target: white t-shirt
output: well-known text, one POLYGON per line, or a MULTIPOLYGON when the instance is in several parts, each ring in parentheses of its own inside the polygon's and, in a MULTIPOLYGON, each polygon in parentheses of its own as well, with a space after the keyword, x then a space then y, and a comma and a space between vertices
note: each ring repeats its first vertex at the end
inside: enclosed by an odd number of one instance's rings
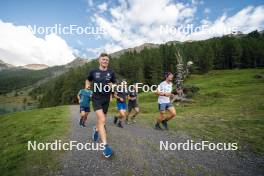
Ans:
MULTIPOLYGON (((166 93, 171 93, 172 91, 172 83, 168 83, 165 81, 164 81, 160 83, 158 89, 159 92, 166 93)), ((166 103, 170 103, 170 97, 164 96, 159 96, 158 98, 158 102, 159 104, 166 103)))

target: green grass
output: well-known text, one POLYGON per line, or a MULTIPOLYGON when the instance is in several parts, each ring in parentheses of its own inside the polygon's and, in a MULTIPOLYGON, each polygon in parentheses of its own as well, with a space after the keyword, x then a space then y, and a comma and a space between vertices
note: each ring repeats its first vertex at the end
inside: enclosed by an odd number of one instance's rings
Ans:
MULTIPOLYGON (((207 74, 201 75, 192 75, 186 82, 186 84, 192 84, 198 86, 200 89, 197 95, 193 96, 194 103, 174 103, 177 111, 177 118, 170 122, 170 129, 176 131, 182 131, 192 136, 192 137, 206 140, 222 142, 238 142, 239 146, 239 150, 248 150, 259 153, 264 153, 264 132, 263 134, 264 125, 264 69, 245 69, 243 70, 221 70, 213 71, 207 74), (260 73, 263 77, 258 79, 253 76, 260 73)), ((145 93, 139 95, 139 103, 141 111, 139 118, 140 122, 150 126, 152 126, 158 114, 157 101, 157 97, 152 93, 145 93)), ((111 108, 112 112, 115 108, 111 108)))
POLYGON ((57 159, 61 152, 59 151, 39 151, 27 150, 27 141, 47 142, 51 142, 58 138, 63 140, 66 135, 67 137, 67 130, 69 126, 69 108, 65 106, 51 108, 37 109, 14 113, 12 113, 0 116, 0 144, 1 142, 0 151, 0 171, 1 175, 46 175, 50 170, 54 170, 58 168, 57 164, 58 160, 57 159))
POLYGON ((30 89, 20 89, 19 91, 15 91, 0 95, 0 105, 1 103, 0 111, 0 115, 6 114, 7 113, 19 111, 36 108, 38 104, 38 101, 33 99, 32 97, 28 95, 30 89), (17 95, 15 95, 15 92, 17 92, 17 95), (26 102, 23 101, 26 100, 26 102))

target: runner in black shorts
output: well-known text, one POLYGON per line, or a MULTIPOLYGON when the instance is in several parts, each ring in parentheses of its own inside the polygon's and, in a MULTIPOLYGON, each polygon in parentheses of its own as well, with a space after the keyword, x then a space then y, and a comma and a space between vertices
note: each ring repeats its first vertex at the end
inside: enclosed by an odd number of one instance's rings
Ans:
POLYGON ((133 90, 129 92, 128 99, 129 100, 128 103, 128 113, 126 121, 128 125, 129 121, 129 117, 133 109, 135 111, 134 115, 132 115, 131 119, 132 123, 135 123, 136 122, 135 119, 137 115, 139 112, 139 108, 138 104, 137 93, 135 85, 133 85, 133 90))
POLYGON ((86 81, 88 83, 86 84, 92 83, 93 91, 94 93, 92 98, 93 108, 96 114, 97 118, 96 128, 95 126, 94 128, 92 137, 94 141, 98 141, 100 135, 101 140, 105 147, 104 152, 103 150, 103 155, 107 158, 112 156, 113 152, 109 145, 107 144, 105 126, 106 119, 106 115, 108 110, 110 100, 111 90, 112 84, 115 84, 116 82, 115 74, 112 70, 108 69, 109 59, 108 55, 106 53, 102 53, 99 58, 99 68, 90 71, 86 81), (100 85, 102 89, 101 91, 100 89, 100 85), (110 89, 106 89, 109 88, 110 86, 110 89))

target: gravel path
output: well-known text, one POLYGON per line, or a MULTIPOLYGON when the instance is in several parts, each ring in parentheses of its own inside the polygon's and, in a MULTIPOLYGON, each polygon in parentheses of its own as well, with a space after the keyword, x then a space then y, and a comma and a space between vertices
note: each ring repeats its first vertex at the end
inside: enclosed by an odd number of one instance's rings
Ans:
MULTIPOLYGON (((111 160, 107 160, 102 157, 101 151, 89 151, 85 150, 77 151, 67 151, 61 160, 61 164, 62 168, 57 175, 67 175, 71 176, 76 175, 135 175, 217 175, 264 175, 264 171, 263 167, 264 163, 264 158, 253 154, 246 153, 240 154, 236 151, 180 151, 176 150, 172 151, 159 150, 160 141, 168 141, 172 143, 185 142, 192 139, 189 136, 169 131, 157 131, 148 127, 144 127, 140 124, 126 125, 124 129, 117 128, 112 122, 112 117, 108 117, 107 126, 108 142, 114 150, 115 154, 111 160)), ((72 126, 71 132, 69 140, 75 140, 82 143, 91 142, 92 127, 95 123, 95 116, 94 112, 89 115, 86 128, 80 128, 78 124, 79 120, 79 106, 71 106, 72 126)))

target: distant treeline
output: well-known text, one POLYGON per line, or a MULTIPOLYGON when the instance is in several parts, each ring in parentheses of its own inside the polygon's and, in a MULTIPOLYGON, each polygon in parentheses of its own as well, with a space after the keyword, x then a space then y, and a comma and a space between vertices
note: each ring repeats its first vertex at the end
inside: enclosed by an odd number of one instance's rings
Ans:
POLYGON ((62 68, 60 67, 52 67, 50 68, 49 68, 41 70, 32 70, 17 68, 5 70, 0 71, 0 95, 3 94, 5 94, 14 90, 20 89, 24 87, 30 86, 35 83, 45 78, 53 76, 54 72, 57 71, 57 72, 62 70, 62 68))
MULTIPOLYGON (((144 49, 140 52, 127 52, 123 54, 118 58, 114 58, 110 60, 110 66, 116 73, 118 79, 126 78, 130 82, 141 82, 147 84, 156 84, 162 80, 164 72, 167 71, 176 72, 176 66, 177 62, 175 54, 178 50, 182 57, 185 64, 188 61, 193 61, 193 66, 192 71, 198 73, 205 73, 213 69, 255 68, 264 66, 264 34, 255 31, 243 36, 225 36, 202 41, 198 41, 160 45, 158 48, 144 49)), ((82 67, 76 69, 72 69, 68 72, 32 91, 31 94, 36 96, 37 95, 42 94, 40 105, 43 107, 75 103, 78 90, 84 85, 84 81, 89 70, 98 67, 98 62, 95 60, 82 67)))

